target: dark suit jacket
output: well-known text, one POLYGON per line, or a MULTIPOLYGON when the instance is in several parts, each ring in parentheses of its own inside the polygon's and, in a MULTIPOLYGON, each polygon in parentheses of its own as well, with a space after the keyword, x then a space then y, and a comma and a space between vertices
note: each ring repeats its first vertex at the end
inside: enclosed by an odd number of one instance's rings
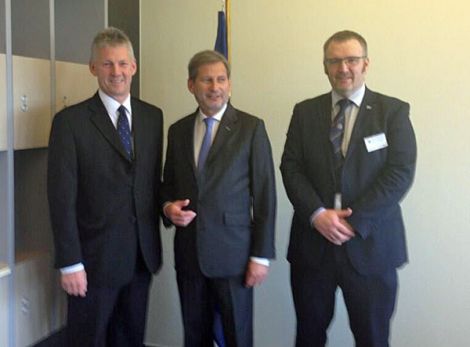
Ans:
MULTIPOLYGON (((405 241, 405 231, 399 204, 411 185, 414 176, 416 157, 416 145, 414 133, 409 118, 409 105, 399 100, 366 89, 365 95, 358 114, 343 167, 342 190, 343 208, 350 207, 353 212, 348 221, 358 234, 344 245, 352 264, 360 273, 367 274, 379 273, 386 269, 396 268, 408 260, 405 241), (376 151, 368 152, 363 138, 384 132, 389 146, 376 151)), ((295 211, 292 223, 288 257, 289 262, 314 267, 320 266, 327 241, 319 232, 312 230, 309 219, 312 213, 321 207, 330 208, 334 207, 335 181, 333 162, 333 151, 329 136, 331 120, 331 93, 313 99, 305 100, 295 106, 287 137, 281 165, 282 176, 287 193, 295 211)))
POLYGON ((48 167, 48 194, 56 252, 55 265, 59 268, 83 262, 90 285, 118 286, 130 280, 134 272, 139 245, 146 266, 152 272, 156 272, 161 263, 161 243, 159 229, 157 196, 160 186, 162 151, 162 113, 160 109, 134 98, 131 99, 134 148, 134 160, 128 159, 115 129, 97 92, 91 99, 62 110, 54 118, 50 137, 48 167))
POLYGON ((194 126, 197 112, 190 115, 173 124, 169 129, 167 154, 164 172, 164 186, 165 200, 170 201, 189 198, 191 202, 189 208, 197 213, 195 220, 185 228, 177 228, 175 236, 175 263, 177 271, 181 274, 189 275, 202 272, 206 277, 226 277, 242 274, 245 270, 250 256, 274 258, 274 231, 276 204, 275 181, 270 143, 262 120, 235 109, 229 104, 220 124, 202 173, 197 173, 194 158, 194 126))

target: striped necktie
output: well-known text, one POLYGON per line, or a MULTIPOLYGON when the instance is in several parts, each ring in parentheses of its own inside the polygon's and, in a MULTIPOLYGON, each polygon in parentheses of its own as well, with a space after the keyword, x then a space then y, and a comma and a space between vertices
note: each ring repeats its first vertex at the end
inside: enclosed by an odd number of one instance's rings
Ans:
POLYGON ((334 155, 334 160, 335 174, 337 187, 339 187, 341 182, 342 169, 344 160, 344 157, 341 149, 344 135, 345 119, 345 112, 346 108, 350 105, 351 101, 348 99, 342 99, 337 102, 340 108, 338 113, 334 119, 331 126, 330 131, 329 137, 332 144, 333 151, 334 155))

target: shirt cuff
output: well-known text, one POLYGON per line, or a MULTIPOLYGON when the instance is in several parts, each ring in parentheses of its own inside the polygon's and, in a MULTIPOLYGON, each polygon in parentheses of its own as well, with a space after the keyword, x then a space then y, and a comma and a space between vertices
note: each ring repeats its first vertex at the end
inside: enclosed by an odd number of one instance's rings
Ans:
POLYGON ((84 266, 82 263, 78 263, 73 265, 72 265, 61 268, 60 269, 61 274, 69 274, 77 272, 82 271, 84 270, 84 266))
POLYGON ((250 260, 258 264, 263 265, 269 267, 270 263, 270 261, 266 258, 254 257, 250 257, 250 260))
POLYGON ((314 221, 318 216, 318 215, 327 210, 323 207, 321 207, 314 211, 310 217, 310 225, 313 226, 314 226, 314 221))

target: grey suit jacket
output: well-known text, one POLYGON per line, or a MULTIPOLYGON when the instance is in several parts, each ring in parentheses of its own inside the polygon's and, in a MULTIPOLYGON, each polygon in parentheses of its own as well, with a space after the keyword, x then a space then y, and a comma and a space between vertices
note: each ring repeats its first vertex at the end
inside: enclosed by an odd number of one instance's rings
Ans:
POLYGON ((147 268, 153 272, 157 271, 161 263, 161 244, 158 217, 159 204, 157 200, 160 186, 163 128, 162 113, 160 109, 134 98, 131 99, 133 118, 134 159, 128 159, 116 131, 97 92, 92 98, 63 110, 56 115, 53 121, 49 145, 48 172, 48 195, 55 246, 57 268, 83 262, 90 285, 101 285, 112 286, 126 283, 133 275, 139 246, 147 268))
MULTIPOLYGON (((366 89, 365 95, 357 117, 344 163, 341 186, 342 192, 343 208, 350 207, 354 213, 347 219, 358 235, 344 245, 353 265, 360 273, 369 274, 400 266, 407 261, 404 225, 399 204, 413 182, 416 162, 416 143, 414 133, 409 118, 409 105, 399 100, 366 89), (369 152, 365 146, 364 138, 384 133, 388 143, 387 147, 369 152)), ((318 232, 311 227, 309 219, 312 213, 321 207, 330 208, 334 207, 335 181, 332 146, 328 136, 331 122, 331 93, 313 99, 305 100, 295 106, 287 137, 281 165, 281 170, 286 191, 295 211, 292 223, 288 259, 292 263, 304 264, 315 268, 321 265, 323 254, 328 241, 318 232)))
POLYGON ((250 256, 274 258, 274 231, 276 207, 275 181, 271 149, 268 137, 262 120, 235 109, 229 104, 223 117, 210 151, 203 171, 198 174, 194 158, 194 127, 197 111, 173 124, 169 129, 167 154, 164 172, 164 195, 166 201, 170 201, 189 198, 191 202, 189 208, 197 213, 195 220, 185 228, 176 227, 175 242, 175 261, 177 271, 181 274, 189 275, 200 272, 209 277, 226 277, 242 274, 245 270, 250 256))

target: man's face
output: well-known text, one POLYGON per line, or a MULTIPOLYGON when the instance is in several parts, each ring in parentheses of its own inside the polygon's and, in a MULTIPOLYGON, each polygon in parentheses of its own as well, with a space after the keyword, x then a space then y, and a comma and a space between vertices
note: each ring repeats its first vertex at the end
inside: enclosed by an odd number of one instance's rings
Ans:
POLYGON ((128 49, 126 45, 119 45, 117 46, 107 46, 97 49, 94 60, 91 62, 89 67, 92 74, 97 77, 98 83, 101 90, 109 96, 121 103, 126 99, 130 92, 132 77, 136 72, 137 68, 135 60, 130 57, 128 49))
POLYGON ((368 58, 364 57, 365 53, 360 43, 354 39, 341 42, 332 41, 327 48, 325 55, 324 68, 333 90, 344 97, 348 97, 360 88, 364 84, 369 62, 368 58))
POLYGON ((197 75, 194 80, 190 79, 188 81, 188 89, 195 97, 202 112, 207 116, 212 116, 222 109, 222 108, 228 101, 231 89, 231 83, 227 75, 227 72, 225 66, 222 62, 218 62, 199 66, 197 75))

